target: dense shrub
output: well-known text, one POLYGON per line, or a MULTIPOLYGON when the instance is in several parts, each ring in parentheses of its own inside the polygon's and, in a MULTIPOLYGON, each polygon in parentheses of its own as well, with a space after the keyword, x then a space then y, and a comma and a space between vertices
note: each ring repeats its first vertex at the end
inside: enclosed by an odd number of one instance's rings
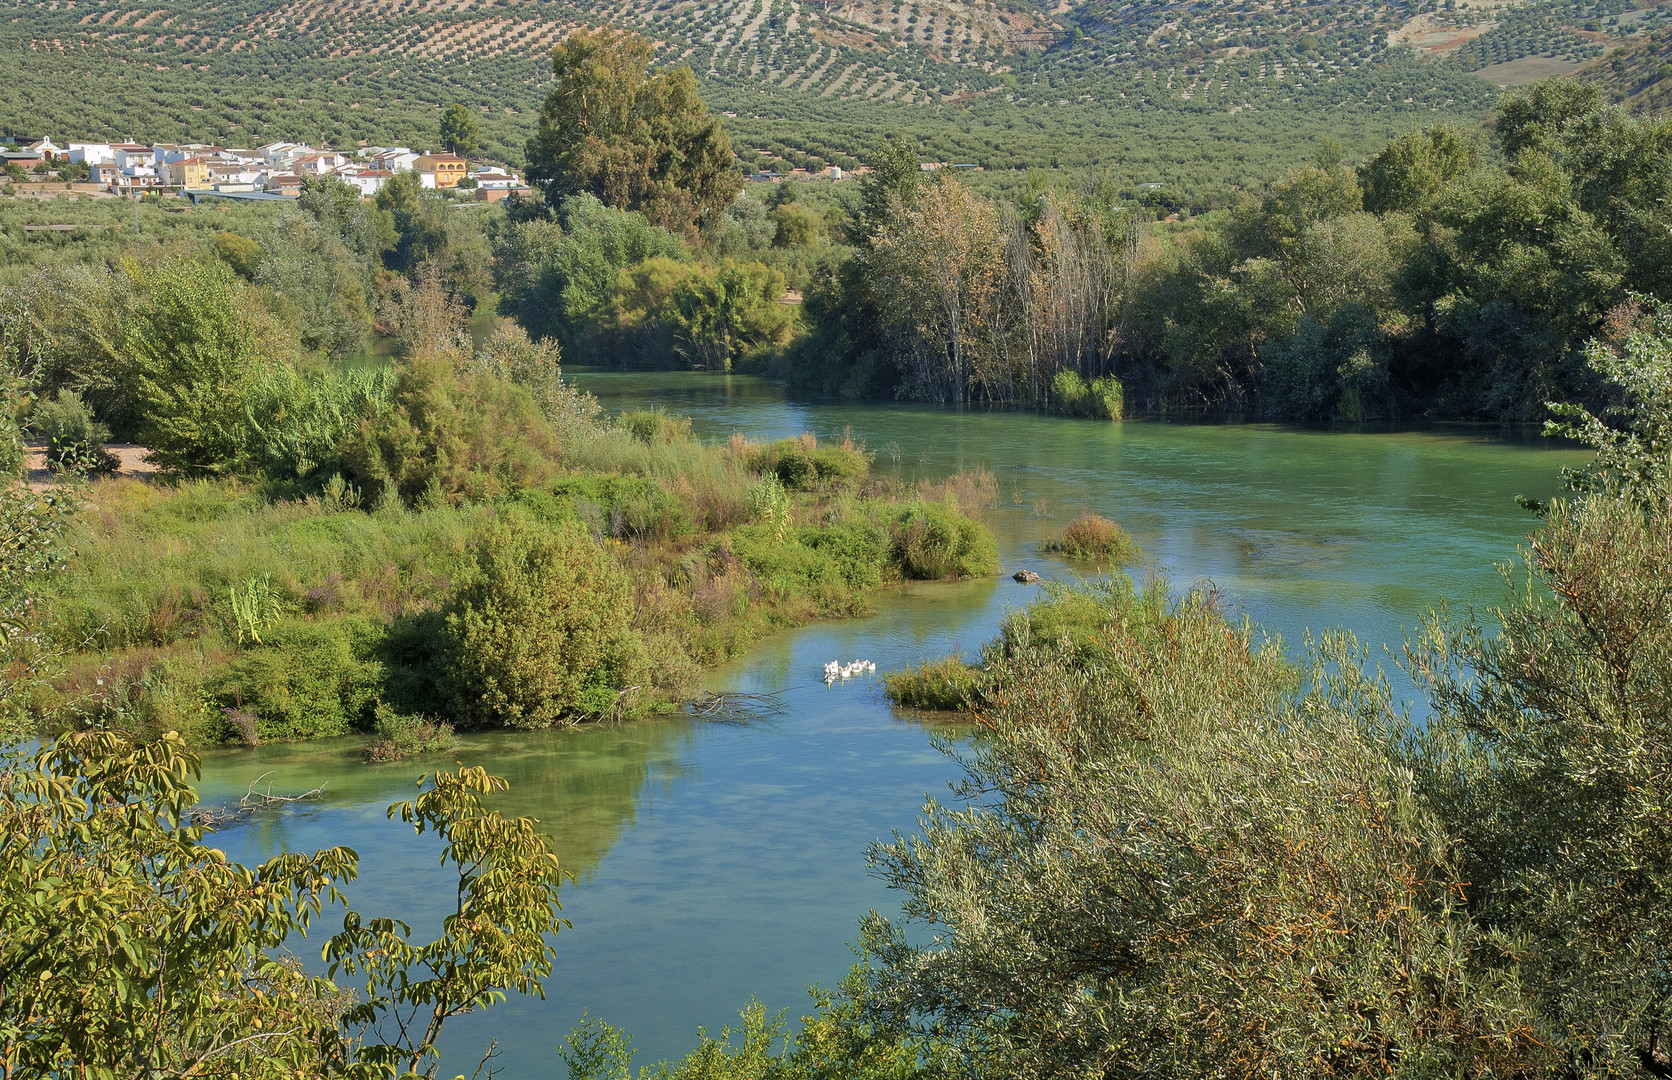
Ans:
POLYGON ((369 726, 381 682, 382 668, 373 658, 381 632, 367 620, 351 617, 322 622, 288 621, 263 633, 263 644, 243 652, 211 677, 206 690, 211 700, 224 709, 253 715, 256 734, 262 742, 297 740, 342 735, 369 726))
POLYGON ((1043 544, 1041 550, 1051 553, 1059 553, 1075 559, 1091 560, 1111 565, 1127 565, 1136 562, 1143 556, 1139 546, 1121 526, 1098 515, 1088 513, 1070 523, 1058 537, 1043 544))
POLYGON ((221 660, 219 652, 189 645, 166 649, 139 649, 117 657, 83 657, 74 661, 49 684, 33 689, 31 706, 48 730, 106 728, 143 738, 154 738, 172 730, 194 740, 212 741, 223 737, 226 718, 209 701, 203 686, 221 660))
POLYGON ((97 421, 78 394, 70 390, 60 390, 54 399, 39 401, 34 408, 31 426, 37 435, 46 441, 45 455, 48 465, 56 471, 72 473, 112 471, 117 465, 117 459, 106 450, 105 445, 110 433, 107 426, 97 421))
POLYGON ((850 588, 859 589, 875 587, 884 581, 890 550, 890 534, 883 527, 870 520, 856 520, 830 525, 800 529, 798 535, 799 543, 829 559, 843 580, 850 588))
POLYGON ((375 737, 366 747, 365 756, 369 762, 382 763, 399 761, 414 755, 450 750, 454 746, 453 725, 399 712, 381 701, 375 707, 373 729, 375 737))
POLYGON ((249 430, 244 466, 249 472, 278 480, 321 481, 342 469, 340 448, 366 417, 388 407, 395 379, 388 368, 334 370, 306 377, 289 365, 277 365, 259 374, 247 393, 245 408, 249 430))
POLYGON ((643 477, 604 475, 568 477, 549 486, 558 508, 552 520, 574 517, 584 523, 597 535, 623 540, 639 538, 676 539, 694 533, 696 525, 685 505, 661 483, 643 477))
POLYGON ((460 372, 456 357, 445 350, 423 350, 398 362, 392 399, 361 421, 340 448, 344 475, 361 489, 369 500, 394 499, 406 504, 497 496, 538 482, 553 471, 558 452, 553 432, 526 391, 490 374, 460 372))
POLYGON ((1125 414, 1124 389, 1120 381, 1112 376, 1087 380, 1072 370, 1061 370, 1056 373, 1052 381, 1053 403, 1057 411, 1066 415, 1108 420, 1122 420, 1125 414))
POLYGON ((631 628, 632 592, 625 570, 582 529, 572 526, 542 530, 520 515, 507 518, 486 531, 473 546, 470 569, 447 605, 444 652, 451 693, 462 722, 477 726, 502 724, 518 728, 537 728, 619 715, 636 705, 632 689, 641 683, 646 664, 639 638, 631 628))
POLYGON ((659 408, 649 409, 626 410, 615 418, 616 425, 639 441, 649 445, 665 444, 689 441, 691 424, 689 417, 676 417, 659 408))
POLYGON ((919 501, 906 504, 895 513, 890 523, 890 557, 905 578, 924 580, 980 576, 994 572, 997 566, 996 544, 990 530, 943 504, 919 501))
POLYGON ((129 367, 122 377, 131 388, 140 439, 150 450, 152 459, 170 470, 200 474, 226 471, 240 456, 246 440, 245 393, 259 371, 286 358, 278 332, 242 281, 221 262, 198 262, 176 257, 149 264, 127 263, 134 296, 121 322, 119 351, 129 367))
POLYGON ((472 369, 514 384, 525 390, 548 422, 561 435, 572 435, 588 428, 600 410, 592 395, 580 393, 561 380, 561 348, 555 339, 531 340, 520 327, 500 325, 475 349, 471 362, 472 369))
POLYGON ((937 661, 927 661, 919 667, 888 673, 884 676, 885 694, 892 703, 901 707, 937 711, 962 711, 978 703, 989 682, 979 667, 972 667, 956 657, 948 657, 937 661))
POLYGON ((753 472, 774 472, 788 490, 808 490, 823 484, 856 482, 868 475, 870 460, 863 448, 846 439, 840 444, 821 443, 809 432, 797 437, 760 445, 735 436, 731 445, 753 472))

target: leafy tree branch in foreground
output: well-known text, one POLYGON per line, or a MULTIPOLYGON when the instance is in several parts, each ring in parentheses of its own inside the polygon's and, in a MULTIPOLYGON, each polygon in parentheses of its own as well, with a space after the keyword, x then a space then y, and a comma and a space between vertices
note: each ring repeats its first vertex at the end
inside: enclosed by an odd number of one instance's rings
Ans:
POLYGON ((0 1077, 177 1076, 237 1078, 435 1076, 437 1040, 447 1019, 494 1004, 510 992, 539 995, 551 970, 550 935, 567 923, 556 914, 562 870, 531 818, 508 819, 484 807, 481 798, 506 786, 478 768, 425 776, 417 799, 391 807, 389 814, 443 839, 443 862, 457 870, 457 905, 436 942, 414 946, 406 924, 347 912, 343 930, 324 946, 332 971, 358 976, 361 995, 305 971, 286 949, 358 873, 358 854, 348 847, 280 855, 255 867, 242 866, 204 842, 210 830, 192 819, 198 762, 175 733, 146 744, 98 731, 64 735, 30 760, 10 759, 0 776, 0 1077))

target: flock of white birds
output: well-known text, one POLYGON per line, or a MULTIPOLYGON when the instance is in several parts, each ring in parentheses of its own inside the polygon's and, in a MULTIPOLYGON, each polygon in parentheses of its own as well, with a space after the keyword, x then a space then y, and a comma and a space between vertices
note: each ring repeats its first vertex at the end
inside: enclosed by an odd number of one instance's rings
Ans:
POLYGON ((840 680, 844 680, 864 674, 874 673, 877 665, 872 661, 857 659, 847 663, 834 660, 824 664, 824 681, 828 685, 840 680))

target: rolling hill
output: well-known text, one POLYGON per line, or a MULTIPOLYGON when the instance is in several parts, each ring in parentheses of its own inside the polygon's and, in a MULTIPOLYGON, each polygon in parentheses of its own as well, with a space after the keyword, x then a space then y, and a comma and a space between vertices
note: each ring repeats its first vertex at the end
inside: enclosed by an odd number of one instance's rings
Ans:
POLYGON ((1475 122, 1489 109, 1503 65, 1542 60, 1566 70, 1663 25, 1665 8, 1630 9, 1624 0, 1519 3, 1347 0, 1300 3, 1213 0, 530 0, 3 0, 0 6, 0 133, 259 143, 275 139, 434 145, 440 109, 461 101, 480 112, 485 152, 515 164, 542 99, 549 48, 575 26, 606 24, 631 27, 657 42, 662 61, 691 64, 747 162, 769 166, 853 164, 887 135, 915 141, 925 157, 1003 171, 1031 166, 1112 169, 1132 183, 1159 183, 1179 205, 1202 204, 1313 155, 1326 137, 1353 153, 1412 125, 1445 119, 1475 122))

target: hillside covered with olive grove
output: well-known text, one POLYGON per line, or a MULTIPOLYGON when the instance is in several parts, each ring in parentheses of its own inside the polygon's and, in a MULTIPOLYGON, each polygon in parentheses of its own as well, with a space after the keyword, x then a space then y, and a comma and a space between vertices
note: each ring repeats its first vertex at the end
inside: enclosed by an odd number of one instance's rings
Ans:
POLYGON ((1218 202, 1232 188, 1269 180, 1310 157, 1323 137, 1366 152, 1412 125, 1477 120, 1489 109, 1497 87, 1569 71, 1653 34, 1667 11, 1619 0, 1492 5, 1476 0, 1305 3, 1080 0, 1039 5, 1017 0, 345 0, 154 0, 8 0, 0 25, 0 135, 206 141, 247 146, 277 139, 431 145, 443 107, 461 101, 479 113, 484 153, 518 165, 549 79, 549 50, 577 26, 610 25, 635 29, 657 43, 659 62, 690 64, 711 107, 723 113, 744 167, 766 170, 858 164, 888 134, 914 142, 922 158, 988 169, 1114 167, 1129 184, 1160 184, 1180 206, 1218 202))

